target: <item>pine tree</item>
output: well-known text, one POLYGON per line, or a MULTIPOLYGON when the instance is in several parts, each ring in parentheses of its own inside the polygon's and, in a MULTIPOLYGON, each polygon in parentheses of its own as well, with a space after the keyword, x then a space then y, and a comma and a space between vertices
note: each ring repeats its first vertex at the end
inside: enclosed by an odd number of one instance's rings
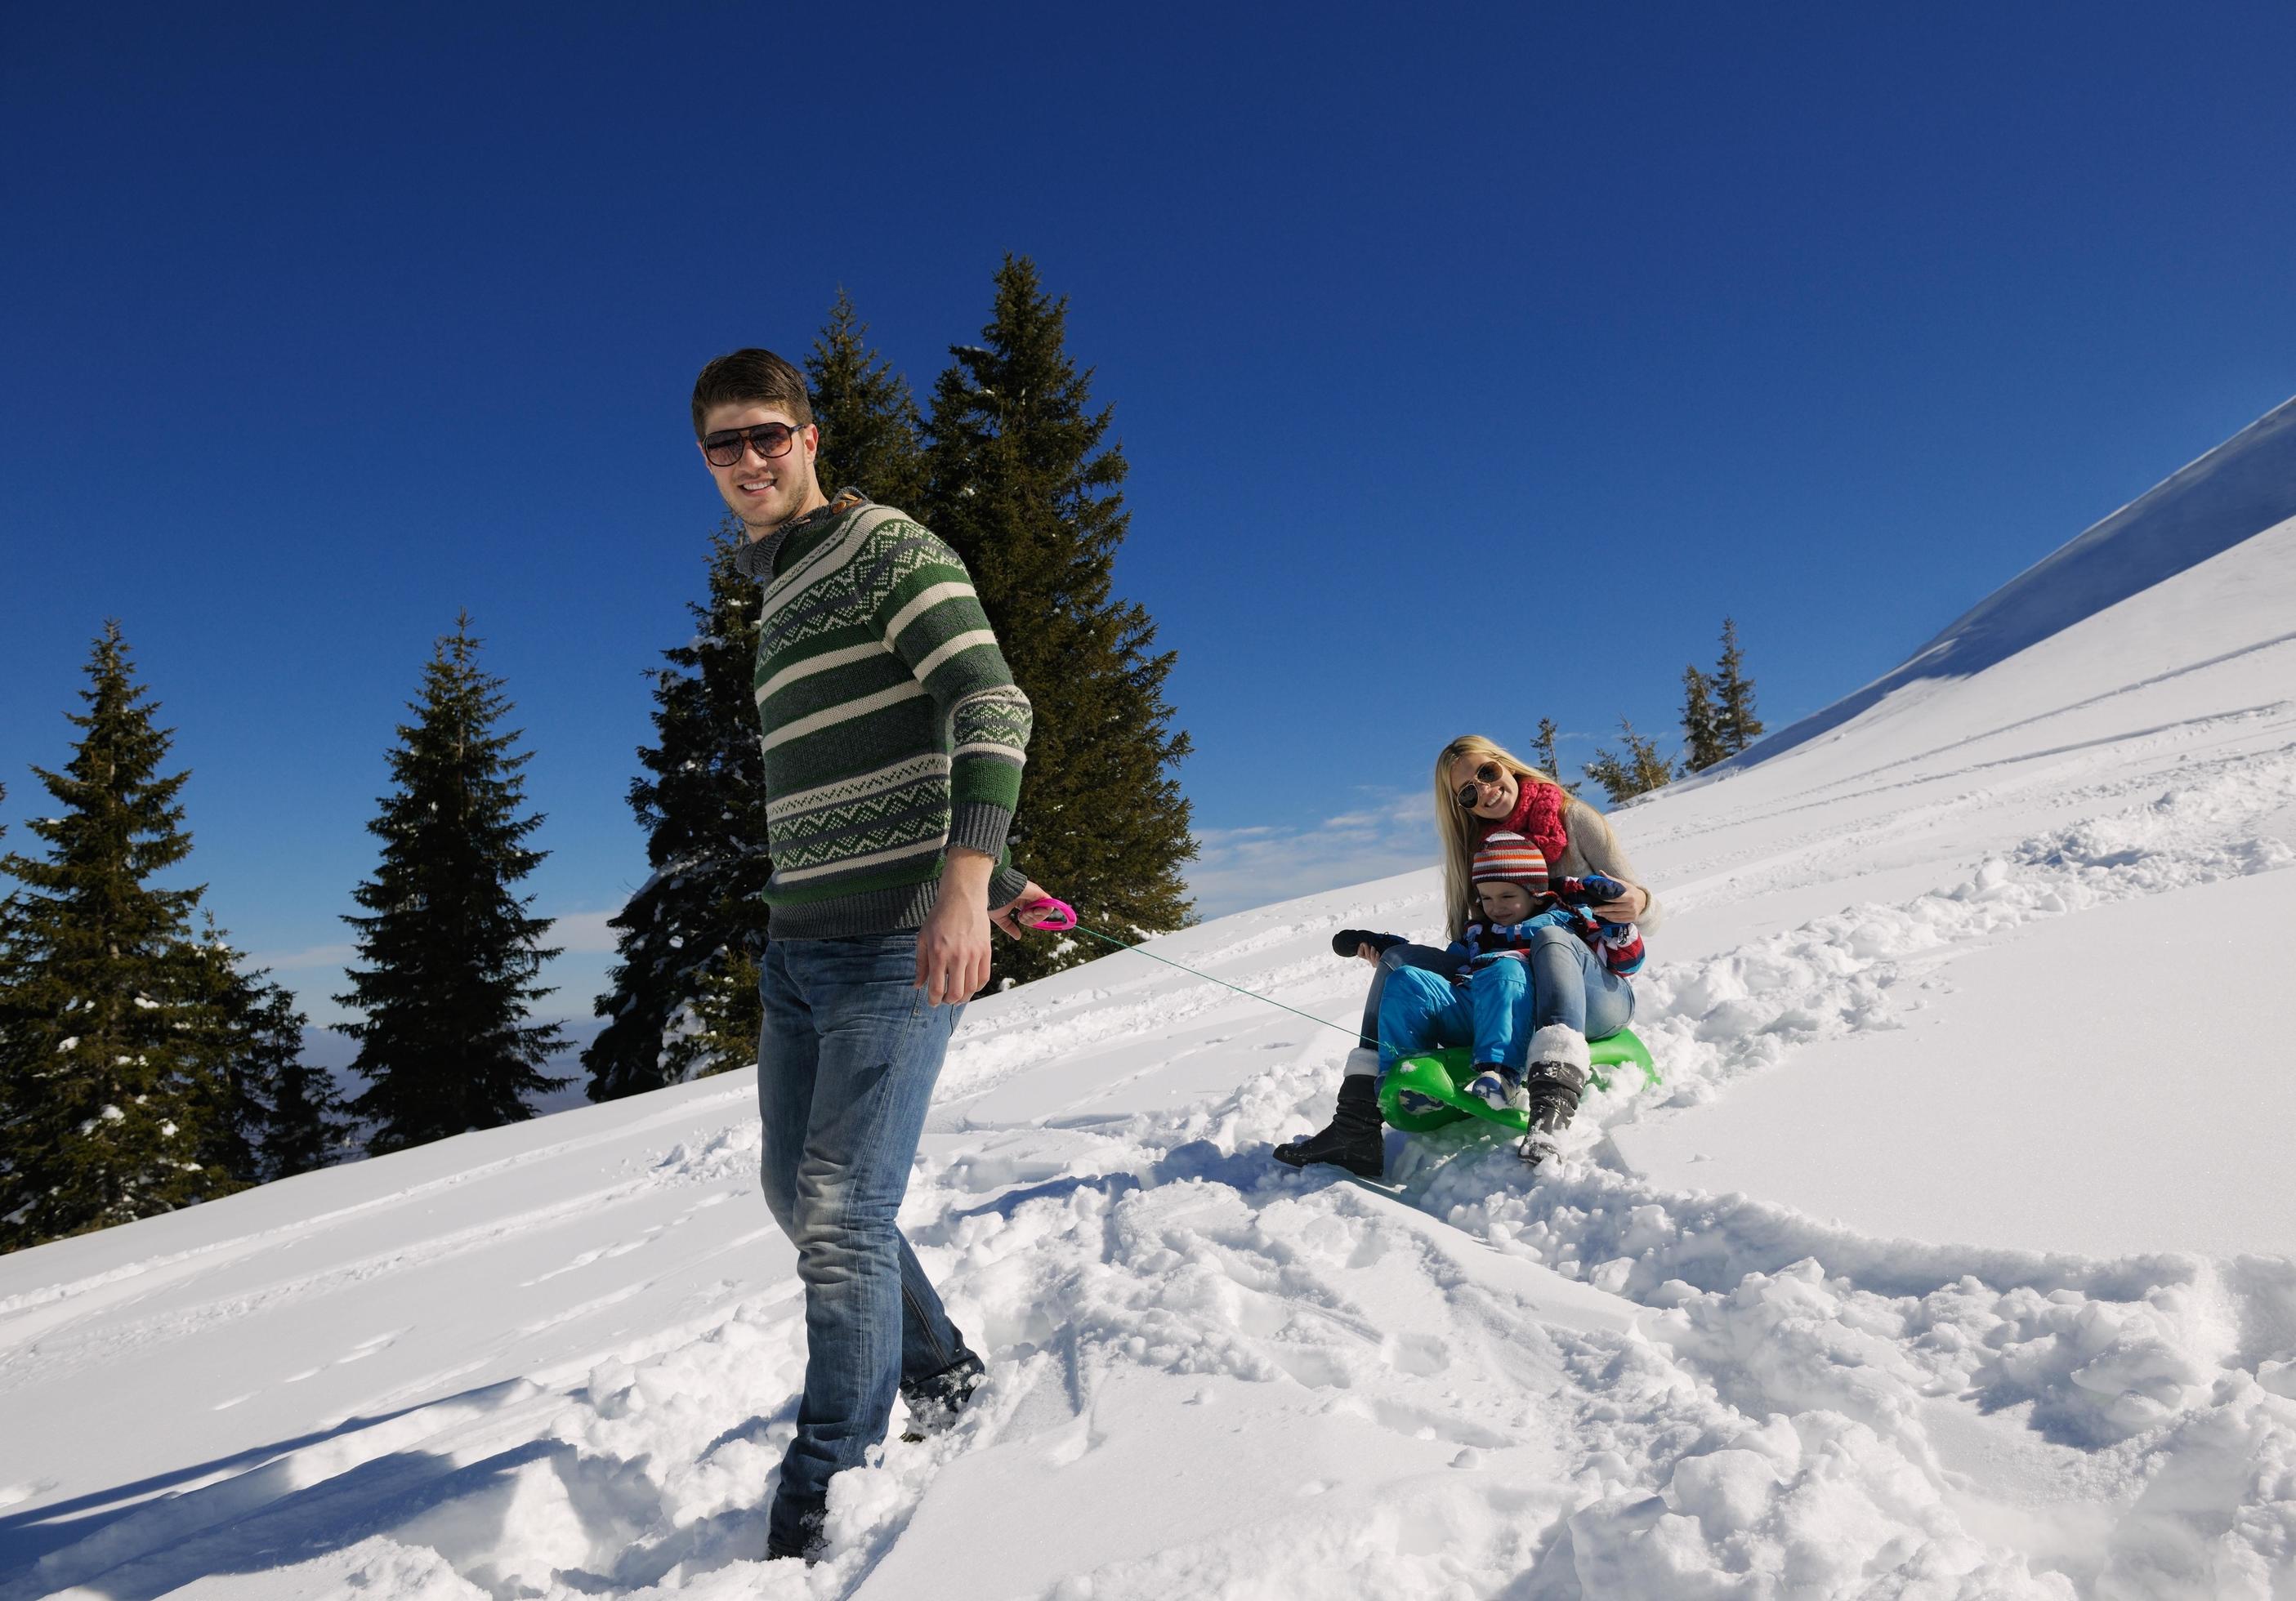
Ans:
POLYGON ((61 810, 28 826, 46 845, 45 860, 11 852, 0 867, 18 886, 0 906, 0 1248, 12 1248, 176 1209, 239 1188, 243 1180, 202 1156, 215 1146, 215 1120, 228 1099, 206 1009, 205 960, 192 927, 203 887, 160 888, 151 880, 184 862, 193 846, 178 797, 189 773, 161 774, 174 731, 156 728, 148 692, 135 682, 131 656, 115 620, 94 641, 83 714, 67 715, 82 734, 62 772, 32 769, 61 810))
POLYGON ((510 706, 499 678, 482 673, 467 614, 438 643, 389 761, 395 788, 367 829, 383 842, 379 870, 353 892, 369 915, 349 915, 362 961, 340 1002, 364 1014, 363 1020, 336 1026, 360 1044, 352 1067, 371 1083, 350 1108, 375 1126, 368 1148, 381 1153, 534 1115, 525 1099, 570 1083, 537 1071, 562 1041, 559 1025, 529 1024, 529 1003, 552 992, 533 982, 542 963, 559 952, 539 946, 551 921, 527 914, 532 901, 513 889, 545 856, 523 843, 544 819, 520 813, 524 802, 522 771, 531 756, 513 749, 520 733, 496 731, 510 706))
POLYGON ((926 482, 918 412, 909 384, 864 342, 868 325, 860 322, 848 293, 840 287, 829 319, 804 363, 823 443, 816 468, 824 493, 854 485, 879 503, 910 511, 921 505, 926 482))
POLYGON ((1585 765, 1586 775, 1600 785, 1614 804, 1666 785, 1674 776, 1668 761, 1660 754, 1654 741, 1636 733, 1629 721, 1623 717, 1620 720, 1626 750, 1623 757, 1599 747, 1595 760, 1585 765))
POLYGON ((286 990, 271 986, 253 1018, 258 1039, 275 1050, 270 1078, 272 1099, 261 1155, 265 1180, 292 1176, 333 1164, 356 1154, 356 1126, 330 1073, 305 1059, 299 1049, 306 1020, 286 990), (297 1048, 291 1056, 283 1048, 291 1037, 297 1048))
POLYGON ((1532 745, 1534 759, 1542 770, 1557 780, 1567 794, 1576 796, 1579 788, 1578 782, 1562 780, 1557 747, 1559 730, 1551 718, 1541 717, 1532 745))
MULTIPOLYGON (((20 1141, 30 1136, 22 1118, 29 1114, 29 1082, 19 1083, 23 1076, 12 1025, 15 1022, 12 998, 24 981, 26 970, 19 955, 20 906, 13 890, 0 895, 0 1209, 15 1205, 8 1199, 12 1191, 13 1154, 20 1141)), ((6 787, 0 783, 0 801, 5 800, 6 787)), ((0 840, 5 839, 6 826, 0 822, 0 840)), ((0 1234, 0 1249, 7 1249, 4 1234, 0 1234)))
MULTIPOLYGON (((994 312, 979 346, 952 347, 953 362, 936 384, 930 424, 928 522, 964 559, 1016 681, 1033 703, 1034 723, 1013 843, 1015 865, 1075 906, 1084 922, 1132 935, 1181 927, 1192 913, 1179 867, 1195 854, 1189 809, 1170 771, 1191 749, 1163 694, 1175 654, 1152 652, 1155 626, 1144 607, 1111 598, 1113 558, 1129 523, 1119 487, 1128 470, 1119 445, 1103 445, 1112 413, 1090 403, 1090 370, 1079 372, 1064 352, 1066 300, 1047 298, 1029 259, 1007 257, 995 278, 994 312)), ((1007 981, 1023 981, 1087 959, 1080 942, 998 942, 996 969, 1007 981)))
POLYGON ((1683 767, 1686 772, 1697 772, 1724 759, 1730 753, 1723 742, 1713 698, 1714 681, 1693 665, 1684 668, 1685 698, 1681 719, 1685 743, 1683 767))
POLYGON ((252 1049, 242 1024, 248 986, 235 968, 235 953, 210 917, 203 917, 204 929, 193 944, 193 983, 183 1022, 200 1056, 200 1070, 193 1076, 203 1091, 198 1161, 247 1185, 261 1181, 260 1149, 268 1113, 265 1063, 252 1049))
POLYGON ((756 980, 767 918, 760 894, 770 874, 759 732, 752 689, 762 596, 758 585, 735 570, 734 559, 748 536, 730 517, 714 535, 709 552, 706 603, 689 604, 697 631, 689 643, 663 652, 669 666, 655 673, 654 744, 637 752, 647 774, 632 781, 627 799, 647 837, 651 877, 609 924, 618 931, 618 961, 594 1010, 611 1021, 582 1054, 591 1099, 603 1101, 753 1062, 761 1017, 756 980))
POLYGON ((1766 730, 1755 713, 1754 682, 1745 675, 1734 619, 1726 617, 1721 636, 1722 650, 1713 678, 1717 707, 1716 725, 1720 745, 1727 755, 1734 755, 1749 747, 1766 730))
POLYGON ((746 946, 727 951, 723 960, 701 972, 700 988, 689 1006, 690 1031, 683 1042, 699 1066, 694 1076, 752 1066, 757 1062, 762 1021, 760 952, 746 946))
MULTIPOLYGON (((13 936, 17 918, 16 900, 12 892, 0 895, 0 1175, 4 1175, 10 1159, 14 1058, 6 1032, 9 1015, 7 998, 19 983, 20 971, 13 936)), ((0 802, 5 802, 6 787, 0 783, 0 802)), ((5 822, 0 822, 0 841, 6 837, 5 822)))
POLYGON ((303 1059, 306 1018, 290 992, 271 980, 267 970, 242 971, 242 958, 217 930, 205 942, 210 961, 211 1011, 220 1059, 218 1075, 228 1092, 213 1126, 215 1159, 258 1183, 327 1166, 353 1152, 353 1123, 330 1074, 303 1059))

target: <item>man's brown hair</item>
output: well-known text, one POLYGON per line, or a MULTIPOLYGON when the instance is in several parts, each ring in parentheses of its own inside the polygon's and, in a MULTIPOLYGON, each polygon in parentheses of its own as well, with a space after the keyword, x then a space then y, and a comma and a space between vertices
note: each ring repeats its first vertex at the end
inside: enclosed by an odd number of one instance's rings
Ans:
POLYGON ((800 371, 771 351, 757 347, 745 347, 711 360, 699 373, 693 394, 693 419, 697 438, 704 432, 704 418, 712 408, 729 403, 766 405, 782 409, 801 428, 814 421, 805 380, 800 371))

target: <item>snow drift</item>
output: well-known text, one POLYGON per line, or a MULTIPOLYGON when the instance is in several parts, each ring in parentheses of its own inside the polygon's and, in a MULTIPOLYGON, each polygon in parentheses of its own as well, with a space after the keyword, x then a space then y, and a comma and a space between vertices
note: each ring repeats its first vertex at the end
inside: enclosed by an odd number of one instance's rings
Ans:
MULTIPOLYGON (((0 1261, 0 1597, 1004 1597, 2276 1596, 2296 1588, 2296 1214, 2276 1159, 2292 1111, 2283 947, 2296 918, 2296 414, 2286 406, 1972 610, 1923 656, 1751 761, 1628 808, 1619 824, 1670 903, 1636 1017, 1666 1078, 1589 1099, 1566 1156, 1537 1177, 1471 1129, 1390 1143, 1399 1197, 1270 1163, 1268 1146, 1323 1119, 1349 1036, 1123 954, 974 1006, 952 1052, 903 1221, 994 1377, 958 1429, 836 1482, 831 1561, 809 1572, 757 1560, 803 1357, 791 1257, 757 1199, 751 1081, 742 1074, 457 1139, 0 1261)), ((1327 952, 1338 926, 1432 933, 1439 892, 1424 872, 1227 918, 1157 942, 1159 952, 1330 1019, 1351 1016, 1363 971, 1327 952)))

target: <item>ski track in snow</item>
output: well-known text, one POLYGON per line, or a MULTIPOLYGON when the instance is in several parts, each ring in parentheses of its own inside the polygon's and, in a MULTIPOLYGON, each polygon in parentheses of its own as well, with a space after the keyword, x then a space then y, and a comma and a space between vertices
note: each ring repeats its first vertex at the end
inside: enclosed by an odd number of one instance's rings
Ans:
MULTIPOLYGON (((127 1513, 0 1586, 0 1595, 159 1596, 200 1575, 287 1569, 316 1533, 330 1592, 414 1597, 899 1595, 898 1538, 942 1473, 1000 1450, 1067 1466, 1111 1446, 1095 1421, 1152 1376, 1184 1406, 1233 1407, 1239 1392, 1278 1393, 1300 1425, 1353 1431, 1413 1471, 1368 1491, 1336 1480, 1243 1532, 1218 1528, 1040 1586, 1055 1597, 1216 1594, 2112 1596, 2269 1589, 2296 1536, 2296 1272, 2284 1259, 2088 1259, 1869 1239, 1755 1199, 1665 1191, 1625 1170, 1603 1132, 1621 1121, 1710 1099, 1809 1041, 1894 1025, 1955 954, 2041 918, 2292 864, 2296 852, 2246 827, 2296 804, 2296 746, 2089 785, 2087 816, 1989 854, 1962 881, 1894 904, 1861 905, 1645 978, 1636 1020, 1667 1078, 1591 1097, 1566 1154, 1535 1180, 1501 1144, 1439 1133, 1405 1148, 1400 1198, 1269 1164, 1267 1144, 1324 1115, 1342 1034, 1271 1062, 1232 1093, 1165 1112, 988 1131, 973 1151, 922 1160, 903 1221, 962 1325, 996 1359, 995 1385, 947 1438, 905 1445, 835 1482, 832 1561, 806 1573, 756 1561, 762 1503, 792 1425, 804 1342, 794 1285, 744 1298, 567 1373, 539 1372, 378 1418, 127 1513), (2035 1491, 2023 1507, 1973 1492, 1968 1460, 2009 1450, 2035 1491)), ((1005 1009, 958 1042, 943 1094, 955 1107, 1083 1043, 1261 1021, 1239 997, 1111 968, 1105 982, 1005 1009)), ((605 1188, 425 1243, 438 1255, 646 1188, 696 1187, 709 1205, 753 1180, 758 1134, 729 1090, 726 1124, 605 1188)), ((1177 953, 1244 986, 1347 1016, 1359 970, 1281 958, 1296 923, 1177 953)), ((184 1268, 163 1256, 0 1303, 0 1314, 53 1323, 57 1311, 184 1268)), ((256 1306, 238 1299, 104 1328, 105 1360, 256 1306)), ((62 1328, 6 1356, 10 1388, 84 1355, 62 1328)), ((303 1297, 395 1266, 383 1255, 278 1279, 265 1295, 303 1297)), ((545 1280, 644 1244, 643 1235, 577 1254, 545 1280)), ((1390 900, 1381 913, 1431 915, 1424 894, 1390 900)), ((1809 848, 1826 858, 1861 845, 1835 834, 1809 848)), ((260 1234, 215 1249, 261 1251, 278 1242, 260 1234)), ((274 1235, 339 1227, 332 1213, 274 1235)))
MULTIPOLYGON (((258 1233, 181 1252, 131 1262, 95 1274, 0 1298, 0 1319, 10 1319, 6 1332, 19 1339, 54 1319, 25 1318, 34 1309, 62 1308, 67 1316, 85 1313, 86 1302, 126 1287, 147 1293, 157 1280, 211 1266, 219 1255, 242 1256, 301 1240, 382 1209, 407 1206, 520 1168, 545 1164, 586 1147, 621 1142, 628 1131, 615 1130, 542 1146, 505 1158, 446 1173, 432 1180, 258 1233)), ((574 1205, 517 1217, 491 1220, 483 1227, 428 1243, 442 1255, 476 1238, 515 1231, 551 1214, 611 1200, 616 1191, 607 1191, 574 1205)), ((659 1114, 647 1122, 683 1121, 689 1111, 659 1114)), ((723 1099, 737 1102, 753 1099, 753 1095, 728 1089, 723 1099)), ((330 1272, 346 1271, 346 1264, 335 1264, 330 1272)))

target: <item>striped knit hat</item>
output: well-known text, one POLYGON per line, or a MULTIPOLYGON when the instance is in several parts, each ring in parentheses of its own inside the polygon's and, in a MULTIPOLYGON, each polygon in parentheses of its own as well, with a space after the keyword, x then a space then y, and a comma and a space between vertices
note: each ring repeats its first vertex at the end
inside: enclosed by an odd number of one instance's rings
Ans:
POLYGON ((1535 898, 1547 894, 1548 874, 1546 861, 1538 847, 1522 835, 1499 829, 1487 836, 1473 858, 1470 878, 1475 883, 1496 880, 1518 884, 1535 898))

